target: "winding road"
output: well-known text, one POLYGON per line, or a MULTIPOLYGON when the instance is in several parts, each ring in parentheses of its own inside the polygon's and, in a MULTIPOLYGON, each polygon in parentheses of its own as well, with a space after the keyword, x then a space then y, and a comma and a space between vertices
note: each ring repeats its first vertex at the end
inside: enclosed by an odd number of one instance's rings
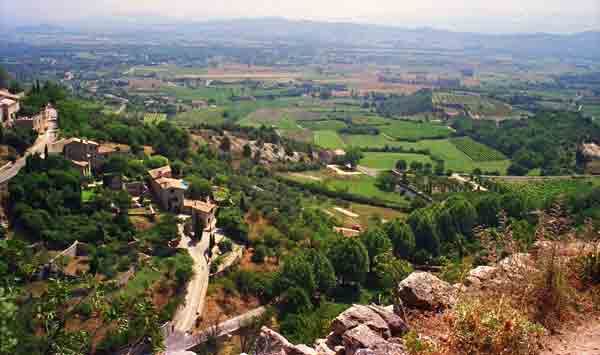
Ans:
POLYGON ((26 164, 27 157, 33 154, 38 153, 44 155, 45 147, 54 143, 58 135, 58 118, 56 113, 48 121, 48 128, 44 134, 39 135, 33 145, 26 151, 24 156, 18 159, 9 167, 1 171, 0 172, 0 184, 3 184, 7 182, 17 175, 26 164))

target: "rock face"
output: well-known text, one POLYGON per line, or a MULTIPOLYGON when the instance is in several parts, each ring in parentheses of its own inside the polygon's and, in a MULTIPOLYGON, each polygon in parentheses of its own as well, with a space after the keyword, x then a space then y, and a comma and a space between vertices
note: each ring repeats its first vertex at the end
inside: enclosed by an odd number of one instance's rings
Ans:
POLYGON ((487 282, 492 279, 496 277, 498 270, 496 267, 486 266, 480 266, 470 271, 465 280, 465 285, 471 287, 481 288, 483 283, 487 282))
POLYGON ((434 310, 453 306, 456 301, 456 289, 446 282, 427 272, 413 272, 399 284, 399 294, 405 306, 412 308, 418 308, 434 310))
POLYGON ((282 336, 269 328, 263 327, 258 343, 258 349, 255 355, 354 355, 358 354, 367 355, 405 355, 403 347, 396 337, 400 337, 410 330, 402 318, 385 308, 373 305, 368 306, 354 305, 336 318, 332 323, 332 331, 326 339, 320 339, 316 341, 314 348, 303 345, 293 345, 282 336))

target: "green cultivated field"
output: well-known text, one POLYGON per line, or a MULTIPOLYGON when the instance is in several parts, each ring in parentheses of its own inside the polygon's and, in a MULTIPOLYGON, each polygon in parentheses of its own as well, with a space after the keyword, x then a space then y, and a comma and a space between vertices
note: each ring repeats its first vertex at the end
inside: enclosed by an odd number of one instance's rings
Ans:
POLYGON ((386 146, 386 145, 392 147, 397 146, 401 146, 402 143, 390 140, 381 134, 376 136, 372 135, 342 135, 343 140, 347 146, 351 146, 363 148, 382 148, 386 146))
POLYGON ((503 186, 516 193, 523 194, 528 201, 538 207, 542 207, 545 202, 553 199, 562 194, 569 194, 579 192, 584 192, 588 191, 594 186, 600 186, 600 179, 571 179, 567 180, 563 179, 557 179, 555 180, 532 181, 522 182, 501 182, 503 186))
POLYGON ((174 123, 180 126, 186 127, 190 127, 199 124, 207 124, 216 125, 225 123, 225 119, 223 116, 224 108, 207 108, 209 109, 191 111, 177 114, 173 119, 174 123))
POLYGON ((331 149, 344 148, 344 142, 338 134, 337 132, 333 131, 314 131, 314 140, 315 144, 326 149, 331 149))
POLYGON ((405 160, 409 164, 414 161, 420 162, 424 164, 427 163, 434 164, 429 156, 420 154, 400 153, 374 152, 364 152, 364 158, 360 161, 360 165, 375 169, 388 170, 394 169, 397 161, 400 160, 405 160))
POLYGON ((315 171, 313 172, 306 172, 299 175, 297 174, 292 175, 288 174, 282 175, 287 179, 303 183, 320 184, 330 191, 346 192, 355 195, 370 198, 375 198, 383 201, 401 206, 407 206, 408 200, 401 195, 396 193, 391 193, 380 190, 375 186, 376 179, 367 175, 363 175, 348 177, 335 177, 323 171, 315 171), (314 177, 321 179, 321 182, 317 182, 309 177, 303 177, 302 175, 314 177))
POLYGON ((156 125, 163 121, 167 120, 167 115, 163 113, 145 113, 143 121, 147 124, 154 124, 156 125))
POLYGON ((314 121, 302 121, 298 123, 303 127, 311 130, 318 131, 325 130, 336 131, 347 127, 346 123, 336 120, 326 120, 318 121, 312 120, 314 121))
POLYGON ((363 125, 378 126, 390 124, 391 120, 378 116, 359 116, 357 117, 353 117, 351 122, 355 125, 363 125))
POLYGON ((459 138, 451 139, 451 141, 456 147, 467 155, 473 160, 478 162, 483 161, 490 161, 507 160, 506 156, 500 152, 496 151, 496 150, 485 145, 475 141, 469 137, 463 137, 459 138))
POLYGON ((451 130, 447 127, 442 125, 433 124, 425 122, 401 121, 394 121, 388 125, 380 127, 381 132, 396 139, 416 141, 417 140, 429 138, 440 138, 447 137, 451 134, 451 130))
POLYGON ((399 142, 403 146, 407 148, 424 149, 429 149, 433 157, 445 160, 445 168, 448 170, 452 170, 455 172, 464 172, 468 173, 472 172, 475 168, 479 168, 484 171, 498 171, 501 173, 505 173, 510 164, 509 160, 492 161, 484 162, 474 162, 471 158, 461 151, 448 139, 442 139, 438 140, 423 140, 415 143, 409 142, 399 142))

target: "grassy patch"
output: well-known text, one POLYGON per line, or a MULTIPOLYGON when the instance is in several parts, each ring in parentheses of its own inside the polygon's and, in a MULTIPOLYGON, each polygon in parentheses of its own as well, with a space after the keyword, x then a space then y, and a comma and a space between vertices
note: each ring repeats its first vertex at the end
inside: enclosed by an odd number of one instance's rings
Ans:
POLYGON ((424 122, 405 121, 401 121, 394 121, 388 125, 380 127, 382 133, 397 139, 408 140, 416 140, 428 138, 438 138, 447 137, 451 134, 451 130, 446 126, 424 122))
POLYGON ((393 146, 398 146, 402 145, 398 142, 391 140, 380 134, 381 135, 343 135, 342 138, 345 144, 349 146, 364 148, 382 148, 386 146, 395 147, 393 146))
POLYGON ((95 197, 96 193, 94 190, 82 190, 81 196, 82 200, 82 202, 86 203, 89 202, 95 197))
POLYGON ((336 131, 347 127, 347 124, 341 121, 335 120, 323 120, 321 121, 304 121, 300 122, 300 125, 305 128, 310 129, 315 131, 324 130, 336 131))
POLYGON ((316 145, 328 149, 333 149, 342 148, 345 146, 343 141, 336 131, 316 131, 314 135, 314 140, 316 145))
POLYGON ((360 161, 360 165, 363 165, 370 168, 386 170, 390 170, 394 168, 398 160, 405 160, 409 164, 414 161, 420 162, 424 164, 429 163, 433 165, 433 162, 429 156, 421 154, 399 153, 377 152, 368 152, 364 154, 364 158, 360 161))
POLYGON ((501 173, 505 173, 510 164, 510 160, 505 160, 482 162, 478 162, 474 161, 468 156, 457 148, 449 139, 441 139, 439 140, 423 140, 416 142, 397 142, 402 146, 406 148, 425 149, 429 149, 431 156, 445 161, 445 168, 448 170, 452 170, 455 172, 464 172, 471 173, 475 168, 479 168, 483 171, 498 171, 501 173))
POLYGON ((145 113, 143 121, 147 124, 152 124, 156 125, 166 120, 168 116, 164 113, 145 113))

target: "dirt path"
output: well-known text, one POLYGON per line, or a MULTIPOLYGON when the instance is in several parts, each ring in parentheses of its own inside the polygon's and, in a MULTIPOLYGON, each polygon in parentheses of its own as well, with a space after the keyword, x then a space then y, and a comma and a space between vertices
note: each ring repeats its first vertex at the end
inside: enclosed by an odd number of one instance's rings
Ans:
POLYGON ((541 355, 600 355, 600 316, 587 322, 583 325, 577 328, 556 336, 551 337, 546 345, 546 350, 541 355))

